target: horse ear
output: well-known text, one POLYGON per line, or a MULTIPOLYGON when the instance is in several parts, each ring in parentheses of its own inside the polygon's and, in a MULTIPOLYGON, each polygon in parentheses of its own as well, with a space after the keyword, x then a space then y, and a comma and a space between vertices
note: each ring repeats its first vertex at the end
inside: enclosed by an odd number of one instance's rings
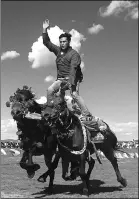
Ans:
POLYGON ((15 94, 14 92, 15 95, 21 91, 18 87, 15 94))
POLYGON ((28 90, 29 89, 27 85, 24 85, 23 88, 23 90, 28 90))
POLYGON ((10 96, 9 99, 10 102, 13 102, 15 98, 14 96, 10 96))
POLYGON ((10 107, 10 102, 8 100, 6 103, 7 108, 8 107, 10 107))

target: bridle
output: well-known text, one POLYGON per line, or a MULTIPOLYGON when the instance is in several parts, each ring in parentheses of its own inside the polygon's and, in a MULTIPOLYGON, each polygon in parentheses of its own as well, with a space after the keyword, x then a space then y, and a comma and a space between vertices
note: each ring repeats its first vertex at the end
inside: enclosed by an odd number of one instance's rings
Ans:
POLYGON ((56 109, 56 116, 55 114, 52 118, 51 113, 47 120, 48 125, 51 127, 53 127, 55 125, 60 124, 60 125, 63 129, 68 130, 73 122, 72 117, 70 115, 69 111, 67 107, 64 107, 64 111, 60 111, 62 110, 61 109, 55 106, 54 108, 56 109), (66 119, 66 121, 63 121, 63 117, 67 118, 66 119), (64 112, 64 115, 63 113, 64 112))

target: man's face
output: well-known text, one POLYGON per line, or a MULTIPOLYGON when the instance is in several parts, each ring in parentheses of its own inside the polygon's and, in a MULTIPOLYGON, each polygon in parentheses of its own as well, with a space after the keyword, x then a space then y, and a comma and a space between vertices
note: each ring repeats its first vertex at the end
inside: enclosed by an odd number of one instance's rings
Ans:
POLYGON ((59 42, 60 40, 60 46, 62 50, 66 50, 69 46, 69 42, 70 43, 67 38, 68 37, 64 37, 60 38, 59 42))

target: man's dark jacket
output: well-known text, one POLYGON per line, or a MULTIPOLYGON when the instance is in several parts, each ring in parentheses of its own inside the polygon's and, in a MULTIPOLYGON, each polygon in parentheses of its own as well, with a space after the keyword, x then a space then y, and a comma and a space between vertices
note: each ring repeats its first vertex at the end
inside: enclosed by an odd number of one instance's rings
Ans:
POLYGON ((71 85, 76 85, 76 82, 79 81, 81 82, 83 78, 83 74, 82 74, 80 66, 81 62, 81 59, 79 54, 73 49, 69 45, 69 47, 66 52, 61 51, 61 49, 60 47, 56 45, 51 42, 47 32, 42 34, 43 38, 43 44, 52 52, 57 56, 56 60, 57 70, 57 78, 69 77, 69 82, 70 80, 71 85))

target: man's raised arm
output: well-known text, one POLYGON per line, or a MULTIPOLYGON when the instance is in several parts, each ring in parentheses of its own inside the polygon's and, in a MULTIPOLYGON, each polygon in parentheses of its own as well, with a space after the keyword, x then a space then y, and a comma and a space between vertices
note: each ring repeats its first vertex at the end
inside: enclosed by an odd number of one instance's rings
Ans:
POLYGON ((43 39, 43 44, 52 52, 57 56, 58 53, 60 49, 61 48, 51 42, 48 34, 47 30, 49 27, 49 21, 47 18, 47 21, 46 19, 44 23, 43 21, 43 31, 42 35, 43 39))

